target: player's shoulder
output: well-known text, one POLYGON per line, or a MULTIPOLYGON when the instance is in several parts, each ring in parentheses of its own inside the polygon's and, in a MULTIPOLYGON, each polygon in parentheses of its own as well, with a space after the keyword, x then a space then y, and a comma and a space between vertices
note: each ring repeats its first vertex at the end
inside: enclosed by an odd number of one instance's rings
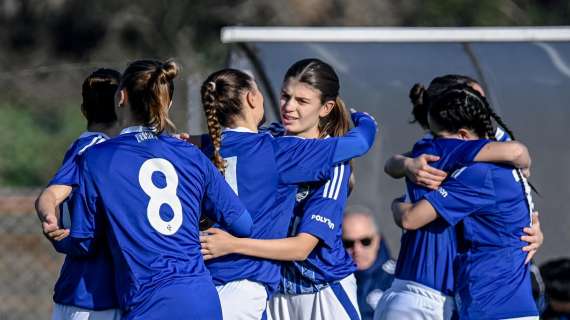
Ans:
POLYGON ((473 162, 469 164, 461 167, 452 172, 450 178, 458 180, 467 180, 475 182, 483 182, 487 177, 491 175, 492 171, 497 167, 494 163, 478 162, 473 162))
POLYGON ((176 148, 180 148, 192 152, 201 152, 199 148, 195 145, 186 141, 171 135, 163 134, 162 134, 158 136, 158 139, 166 143, 171 146, 176 148))
POLYGON ((286 131, 282 124, 278 122, 273 122, 267 126, 260 127, 259 130, 260 133, 268 133, 272 136, 274 137, 278 137, 285 136, 286 131))
POLYGON ((109 139, 105 134, 97 132, 85 132, 78 137, 72 144, 68 150, 71 151, 78 155, 82 154, 89 148, 99 144, 109 139))
POLYGON ((321 139, 309 139, 302 137, 297 136, 287 135, 276 137, 270 136, 272 135, 266 134, 270 137, 266 138, 273 143, 274 147, 278 150, 282 152, 287 152, 290 150, 294 150, 305 147, 310 145, 314 147, 314 142, 321 139))

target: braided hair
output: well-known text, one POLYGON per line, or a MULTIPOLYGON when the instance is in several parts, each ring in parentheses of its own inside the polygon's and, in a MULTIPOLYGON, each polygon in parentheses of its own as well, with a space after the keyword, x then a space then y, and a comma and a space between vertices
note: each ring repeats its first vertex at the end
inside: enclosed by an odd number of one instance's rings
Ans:
POLYGON ((201 89, 201 98, 207 122, 209 135, 214 147, 214 152, 212 162, 223 175, 225 171, 225 163, 220 153, 221 145, 221 137, 222 127, 226 127, 230 126, 235 118, 241 116, 242 112, 242 100, 241 98, 243 93, 254 88, 253 80, 250 76, 243 72, 235 69, 223 69, 210 75, 203 83, 201 89))
POLYGON ((494 128, 492 120, 491 109, 486 99, 468 85, 458 85, 452 87, 433 98, 428 108, 430 117, 441 127, 447 131, 454 133, 458 132, 462 128, 466 128, 471 129, 477 136, 484 138, 495 139, 494 128))
POLYGON ((409 91, 409 97, 413 107, 412 111, 413 119, 411 123, 417 123, 424 129, 429 129, 428 116, 428 106, 430 102, 430 99, 434 98, 453 86, 462 85, 474 86, 480 84, 474 79, 465 75, 450 74, 438 77, 437 77, 432 80, 427 88, 417 82, 409 91))
MULTIPOLYGON (((515 140, 514 134, 507 126, 503 120, 492 108, 485 97, 481 96, 478 92, 468 85, 459 85, 450 88, 439 95, 429 103, 429 116, 443 129, 450 132, 455 133, 462 128, 472 129, 474 133, 481 138, 487 138, 496 141, 495 130, 492 119, 510 136, 512 140, 515 140)), ((536 194, 541 195, 536 188, 528 181, 529 186, 536 194)), ((520 181, 525 181, 519 169, 516 171, 520 181)))

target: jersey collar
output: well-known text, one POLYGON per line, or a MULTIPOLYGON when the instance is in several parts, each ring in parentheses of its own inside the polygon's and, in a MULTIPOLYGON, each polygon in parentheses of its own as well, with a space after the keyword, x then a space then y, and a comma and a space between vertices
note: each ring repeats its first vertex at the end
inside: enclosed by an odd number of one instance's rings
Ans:
POLYGON ((234 128, 225 128, 224 127, 223 132, 233 132, 250 133, 256 133, 256 132, 250 129, 243 127, 238 127, 234 128))
POLYGON ((102 136, 106 139, 110 139, 109 138, 106 134, 102 132, 90 131, 84 131, 79 137, 79 138, 83 138, 91 136, 98 135, 102 136))
POLYGON ((131 133, 137 133, 146 131, 150 131, 154 132, 155 131, 154 128, 143 126, 130 126, 132 127, 128 127, 121 130, 120 135, 131 133))

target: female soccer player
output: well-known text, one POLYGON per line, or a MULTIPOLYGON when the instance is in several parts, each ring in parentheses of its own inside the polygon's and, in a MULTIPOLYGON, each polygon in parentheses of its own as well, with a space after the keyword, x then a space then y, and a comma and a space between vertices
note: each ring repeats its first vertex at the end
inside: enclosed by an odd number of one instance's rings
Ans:
MULTIPOLYGON (((354 263, 344 248, 341 237, 341 226, 343 213, 349 190, 350 165, 347 161, 334 166, 330 179, 326 181, 304 184, 297 192, 293 221, 280 222, 289 224, 289 238, 275 235, 269 240, 235 238, 219 230, 209 230, 213 234, 202 238, 205 258, 210 259, 230 253, 236 253, 265 259, 289 261, 283 265, 280 293, 270 299, 268 311, 269 318, 276 319, 359 319, 355 280, 352 274, 355 270, 354 263)), ((347 132, 349 126, 347 112, 339 95, 339 79, 331 66, 317 59, 308 59, 299 61, 291 66, 285 75, 281 97, 281 115, 283 124, 287 134, 298 137, 284 139, 315 138, 326 138, 330 136, 341 136, 347 132)), ((335 138, 321 140, 327 142, 335 138)))
MULTIPOLYGON (((36 208, 41 221, 47 225, 57 221, 47 221, 55 218, 59 205, 64 203, 60 211, 64 216, 68 213, 73 216, 74 212, 68 212, 69 196, 75 196, 71 190, 79 184, 79 176, 78 157, 90 147, 106 140, 116 134, 116 117, 114 109, 114 96, 120 80, 120 72, 109 69, 98 69, 86 78, 82 86, 82 93, 83 101, 81 107, 82 112, 87 120, 87 131, 81 134, 77 140, 71 145, 64 158, 63 164, 36 201, 36 208)), ((120 316, 114 285, 112 265, 108 250, 104 248, 91 257, 75 257, 71 255, 67 255, 54 289, 52 320, 118 320, 120 316)), ((61 246, 60 237, 67 235, 68 231, 59 229, 51 232, 45 232, 47 236, 54 239, 52 243, 57 251, 66 254, 66 248, 61 246)), ((65 223, 62 228, 70 228, 69 223, 65 223)), ((70 217, 63 217, 63 221, 69 222, 70 217)))
MULTIPOLYGON (((454 308, 454 287, 453 260, 457 253, 455 229, 443 222, 437 221, 425 227, 404 233, 396 269, 396 280, 389 296, 385 293, 378 305, 375 319, 388 319, 392 317, 426 317, 432 319, 447 319, 452 315, 454 308)), ((417 159, 429 154, 439 161, 433 163, 431 169, 445 173, 451 171, 456 165, 473 161, 484 161, 509 163, 519 167, 528 167, 530 162, 525 146, 516 142, 501 143, 495 142, 481 144, 479 141, 469 141, 462 144, 456 144, 451 141, 444 141, 434 147, 432 143, 433 139, 431 135, 418 141, 412 154, 417 159)), ((455 76, 445 76, 434 79, 428 90, 429 96, 424 92, 419 101, 423 100, 423 108, 427 110, 426 104, 451 85, 464 82, 456 81, 455 76)), ((428 188, 415 188, 411 191, 413 184, 407 181, 408 186, 407 190, 412 202, 419 200, 432 186, 420 183, 416 180, 417 185, 428 188)), ((415 103, 414 113, 418 122, 429 129, 426 112, 418 112, 418 99, 412 99, 415 103)), ((541 239, 529 238, 530 246, 540 246, 541 239)), ((532 230, 526 229, 527 234, 534 232, 541 234, 537 223, 532 230)), ((496 114, 489 109, 495 117, 500 120, 496 114)))
POLYGON ((201 203, 208 202, 210 216, 224 227, 240 236, 248 236, 251 231, 251 217, 231 189, 208 159, 195 146, 161 133, 172 127, 168 115, 173 93, 173 79, 178 73, 177 63, 151 60, 139 60, 130 64, 124 72, 118 91, 116 111, 119 123, 123 129, 118 137, 92 147, 85 153, 81 166, 80 201, 74 201, 74 207, 84 214, 73 216, 69 240, 78 254, 88 254, 96 249, 103 237, 108 243, 114 263, 117 296, 125 319, 222 319, 219 299, 209 274, 200 255, 198 223, 201 203))
MULTIPOLYGON (((409 96, 413 106, 412 112, 413 118, 413 122, 418 123, 422 129, 428 132, 421 139, 431 139, 432 135, 429 132, 429 126, 427 117, 428 111, 427 106, 431 97, 436 96, 450 87, 457 85, 467 85, 471 87, 484 97, 485 94, 481 86, 477 81, 470 77, 462 75, 450 74, 434 78, 430 83, 427 89, 422 85, 417 82, 410 90, 409 96)), ((394 155, 386 161, 385 170, 386 173, 396 179, 407 177, 413 182, 429 188, 436 189, 447 176, 445 172, 435 169, 427 164, 438 159, 432 155, 422 155, 416 158, 410 158, 405 155, 394 155)), ((500 127, 497 127, 495 136, 497 140, 502 142, 511 140, 500 127)))
MULTIPOLYGON (((226 179, 252 214, 254 227, 252 238, 263 239, 284 238, 287 234, 287 229, 292 216, 297 185, 304 182, 326 180, 335 171, 332 166, 363 154, 371 148, 376 134, 376 125, 372 117, 362 113, 353 113, 352 117, 356 127, 342 137, 324 140, 289 137, 274 138, 269 133, 259 133, 257 128, 263 117, 263 98, 252 78, 239 70, 227 69, 212 74, 204 83, 202 90, 203 103, 214 148, 214 162, 225 175, 226 179)), ((211 261, 207 265, 218 286, 224 317, 232 319, 260 319, 265 310, 268 294, 276 292, 280 279, 280 264, 275 261, 234 254, 211 261)), ((216 228, 206 232, 216 232, 216 228)), ((302 113, 295 116, 302 117, 302 113)))
MULTIPOLYGON (((530 225, 533 206, 528 185, 519 170, 510 166, 487 163, 472 163, 459 167, 439 189, 424 195, 423 199, 413 204, 394 202, 393 207, 395 219, 406 229, 416 229, 432 223, 442 222, 452 226, 462 222, 462 232, 458 233, 460 253, 454 261, 456 278, 455 289, 459 298, 458 303, 460 317, 466 319, 537 318, 538 313, 532 296, 529 269, 525 261, 528 255, 520 249, 524 244, 520 239, 524 228, 530 225)), ((491 120, 493 113, 484 98, 467 86, 450 89, 434 99, 430 104, 429 113, 430 127, 437 137, 469 139, 495 136, 491 120)), ((513 137, 500 118, 494 119, 513 137)))

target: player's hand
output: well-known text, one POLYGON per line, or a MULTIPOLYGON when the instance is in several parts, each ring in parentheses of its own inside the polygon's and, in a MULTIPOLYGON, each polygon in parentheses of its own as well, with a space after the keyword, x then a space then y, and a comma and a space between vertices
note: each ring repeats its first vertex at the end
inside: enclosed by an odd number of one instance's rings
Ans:
POLYGON ((237 238, 228 233, 223 230, 216 228, 210 228, 201 233, 200 239, 201 245, 201 252, 204 258, 204 260, 208 260, 220 257, 229 254, 234 253, 233 243, 237 238))
POLYGON ((531 171, 530 168, 525 168, 521 170, 524 177, 528 179, 531 175, 531 171))
POLYGON ((438 156, 426 154, 423 154, 415 158, 406 159, 405 166, 405 173, 408 178, 409 179, 416 184, 431 189, 436 190, 447 177, 447 173, 441 170, 432 167, 428 163, 439 160, 438 156))
POLYGON ((536 253, 538 249, 542 245, 544 240, 544 236, 540 227, 540 222, 538 216, 538 212, 534 212, 532 215, 532 227, 527 227, 522 230, 527 234, 521 237, 521 240, 526 242, 529 244, 521 249, 528 253, 527 258, 526 257, 525 264, 530 262, 536 253))
POLYGON ((60 241, 68 236, 70 232, 69 229, 61 229, 59 226, 57 217, 53 215, 49 215, 44 217, 43 218, 42 227, 44 235, 51 241, 60 241))
POLYGON ((350 108, 351 118, 354 124, 357 125, 360 119, 364 117, 369 118, 373 121, 376 127, 377 132, 378 130, 378 124, 376 120, 373 116, 366 112, 360 112, 353 108, 350 108))
POLYGON ((188 142, 191 142, 191 137, 189 133, 186 133, 185 132, 181 133, 173 134, 172 137, 188 142))

